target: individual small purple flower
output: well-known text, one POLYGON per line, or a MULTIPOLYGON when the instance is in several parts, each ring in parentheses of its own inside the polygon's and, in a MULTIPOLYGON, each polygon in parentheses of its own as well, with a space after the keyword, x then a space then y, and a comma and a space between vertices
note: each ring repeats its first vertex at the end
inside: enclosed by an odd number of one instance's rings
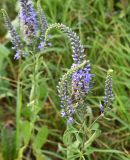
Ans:
POLYGON ((104 107, 100 101, 99 108, 101 113, 105 112, 104 111, 104 107))
POLYGON ((72 107, 70 110, 69 108, 69 114, 72 115, 76 112, 75 111, 72 107))
POLYGON ((67 122, 70 124, 72 124, 74 121, 73 117, 69 117, 67 122))
POLYGON ((61 112, 61 117, 65 117, 66 116, 66 112, 64 111, 61 112))
POLYGON ((24 59, 27 55, 28 54, 24 52, 23 54, 22 52, 22 57, 24 57, 24 59))
POLYGON ((25 58, 27 55, 26 53, 22 53, 22 51, 16 51, 16 53, 14 57, 15 60, 18 60, 21 56, 25 58))
POLYGON ((20 52, 18 51, 16 51, 16 53, 14 57, 15 60, 18 60, 20 57, 20 52))
POLYGON ((45 43, 43 42, 41 42, 38 47, 39 50, 43 49, 45 45, 45 43))

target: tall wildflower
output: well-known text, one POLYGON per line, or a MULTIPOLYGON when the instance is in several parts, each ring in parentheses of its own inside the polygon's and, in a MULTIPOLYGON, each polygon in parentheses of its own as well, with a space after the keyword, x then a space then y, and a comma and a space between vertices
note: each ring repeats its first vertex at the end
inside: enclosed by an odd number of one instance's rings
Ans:
POLYGON ((30 0, 19 0, 20 4, 20 18, 21 28, 24 35, 27 40, 27 43, 29 40, 29 43, 34 41, 35 38, 37 34, 38 29, 38 25, 36 17, 36 14, 32 4, 30 0))
POLYGON ((64 83, 59 83, 58 92, 59 92, 59 96, 61 100, 61 104, 62 112, 61 111, 62 116, 67 116, 69 122, 73 122, 73 117, 74 113, 79 106, 83 104, 85 96, 89 91, 91 88, 90 86, 93 75, 93 74, 90 73, 91 69, 90 66, 89 61, 86 61, 86 57, 83 46, 80 41, 78 36, 68 27, 62 24, 56 24, 50 25, 46 32, 45 38, 46 37, 47 37, 49 30, 56 28, 60 29, 61 31, 65 33, 70 41, 72 49, 73 55, 72 53, 73 62, 72 67, 71 65, 70 71, 73 71, 66 80, 66 83, 64 80, 64 83), (80 68, 79 66, 83 64, 85 61, 85 65, 84 66, 80 68), (66 97, 65 95, 66 93, 66 97))
POLYGON ((2 11, 4 19, 6 25, 8 30, 9 30, 11 37, 11 41, 13 44, 13 49, 17 50, 16 51, 16 55, 15 53, 14 59, 19 59, 19 57, 23 54, 24 56, 24 53, 22 53, 22 48, 23 46, 19 37, 15 29, 11 23, 11 22, 7 14, 3 9, 2 11))

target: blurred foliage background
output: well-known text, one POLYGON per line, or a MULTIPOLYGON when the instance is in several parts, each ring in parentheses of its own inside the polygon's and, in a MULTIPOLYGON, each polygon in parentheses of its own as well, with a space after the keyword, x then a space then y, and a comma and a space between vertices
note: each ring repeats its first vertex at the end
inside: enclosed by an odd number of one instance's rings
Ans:
MULTIPOLYGON (((100 127, 102 131, 101 136, 92 145, 97 148, 97 152, 92 153, 89 158, 91 160, 130 160, 130 1, 128 0, 51 0, 41 0, 43 8, 49 23, 60 22, 72 28, 80 37, 81 41, 84 45, 87 56, 91 63, 92 68, 92 72, 96 75, 95 80, 95 84, 92 91, 94 95, 89 97, 89 102, 93 104, 92 113, 93 111, 93 121, 98 114, 99 116, 98 107, 99 100, 103 95, 104 82, 106 75, 106 71, 110 68, 114 69, 113 80, 115 99, 112 111, 110 114, 110 120, 104 120, 106 119, 99 120, 100 127), (118 153, 116 154, 111 151, 116 149, 123 152, 125 155, 118 153)), ((66 126, 65 122, 60 116, 59 100, 58 99, 56 87, 61 76, 71 65, 72 61, 71 54, 71 47, 66 37, 59 32, 55 31, 55 36, 52 37, 51 41, 53 45, 44 52, 44 57, 41 63, 41 71, 43 71, 43 76, 38 91, 41 98, 41 103, 43 107, 40 114, 41 121, 40 124, 46 124, 49 128, 50 132, 45 144, 43 147, 45 150, 57 153, 58 154, 52 154, 46 151, 46 154, 50 154, 51 159, 61 159, 57 156, 61 154, 58 146, 62 144, 62 135, 66 126)), ((8 154, 6 148, 4 151, 4 147, 11 147, 6 144, 2 133, 4 128, 9 128, 9 133, 13 134, 13 130, 15 127, 16 94, 16 88, 18 63, 13 58, 14 52, 11 48, 11 44, 10 39, 5 28, 3 20, 1 15, 0 20, 0 99, 0 127, 1 133, 0 142, 1 148, 0 146, 1 153, 11 155, 12 151, 10 150, 8 154)), ((15 27, 18 26, 17 20, 18 6, 16 0, 2 0, 0 3, 0 8, 5 8, 15 27)), ((23 109, 22 115, 23 119, 28 119, 28 111, 26 106, 26 102, 30 87, 29 85, 23 88, 23 109)), ((31 67, 24 75, 23 79, 25 83, 29 81, 28 73, 30 73, 31 67)), ((9 142, 10 137, 8 137, 7 142, 9 142)), ((24 66, 29 62, 25 62, 24 66)))

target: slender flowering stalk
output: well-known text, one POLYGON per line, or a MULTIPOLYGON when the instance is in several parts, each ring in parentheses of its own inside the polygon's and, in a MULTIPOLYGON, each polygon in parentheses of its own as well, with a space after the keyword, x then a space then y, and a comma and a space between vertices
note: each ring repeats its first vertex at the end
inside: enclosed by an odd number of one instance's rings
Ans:
POLYGON ((56 23, 51 25, 50 25, 47 30, 45 34, 45 40, 49 39, 48 38, 48 37, 50 30, 54 29, 52 28, 57 28, 59 29, 66 34, 70 41, 72 48, 73 55, 72 55, 74 62, 74 63, 79 64, 83 62, 85 59, 86 61, 86 55, 84 54, 84 50, 83 46, 80 42, 79 37, 75 34, 77 33, 75 33, 68 27, 62 24, 56 23))
POLYGON ((114 96, 112 88, 113 88, 112 85, 112 74, 113 70, 111 68, 109 71, 108 69, 107 76, 105 81, 105 85, 104 94, 103 101, 104 102, 100 103, 99 107, 102 114, 104 111, 104 107, 106 107, 110 108, 113 102, 114 98, 114 96))
POLYGON ((27 43, 29 40, 29 43, 33 42, 36 36, 38 30, 38 26, 36 17, 36 13, 35 12, 32 4, 30 0, 19 0, 20 4, 20 19, 21 27, 23 34, 27 40, 27 43))
POLYGON ((44 48, 45 44, 44 40, 45 36, 45 31, 46 31, 48 27, 48 23, 45 15, 43 11, 39 0, 37 4, 38 10, 38 15, 39 23, 40 35, 40 39, 39 37, 40 41, 40 45, 39 43, 38 47, 40 50, 44 48))
POLYGON ((13 44, 14 45, 13 48, 14 49, 16 50, 16 55, 15 53, 14 59, 19 59, 22 54, 24 55, 24 53, 22 53, 22 50, 23 46, 19 37, 15 29, 11 23, 11 22, 6 12, 6 10, 5 12, 2 8, 3 18, 4 16, 5 25, 6 25, 8 30, 9 30, 11 37, 11 41, 13 44))
POLYGON ((73 56, 74 63, 79 64, 83 62, 85 59, 86 61, 86 55, 84 54, 84 50, 83 46, 80 42, 79 38, 76 34, 76 33, 71 30, 70 28, 65 26, 66 25, 61 24, 60 27, 61 30, 66 34, 69 39, 71 43, 73 53, 72 58, 73 56))
POLYGON ((112 89, 112 74, 113 70, 109 69, 111 70, 108 70, 108 71, 105 83, 105 87, 104 94, 105 94, 103 99, 104 105, 110 107, 112 104, 114 97, 112 89))

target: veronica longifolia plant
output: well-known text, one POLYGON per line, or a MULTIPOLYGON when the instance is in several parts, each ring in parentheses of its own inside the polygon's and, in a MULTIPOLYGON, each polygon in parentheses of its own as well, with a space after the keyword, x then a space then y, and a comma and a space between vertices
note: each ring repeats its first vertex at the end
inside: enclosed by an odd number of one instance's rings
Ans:
MULTIPOLYGON (((37 84, 36 77, 37 77, 38 69, 39 57, 35 56, 35 54, 49 44, 48 42, 49 38, 49 34, 50 30, 56 28, 60 30, 65 33, 69 40, 71 44, 73 55, 72 53, 73 63, 71 67, 68 72, 64 74, 60 80, 58 87, 58 93, 60 98, 61 104, 61 116, 67 118, 67 121, 70 125, 74 122, 81 125, 80 131, 78 131, 74 128, 73 134, 75 131, 78 137, 79 132, 81 136, 79 139, 83 139, 83 142, 78 142, 77 149, 84 150, 86 151, 86 149, 91 142, 92 144, 93 138, 97 136, 97 133, 94 133, 91 138, 87 141, 86 130, 87 126, 86 119, 86 115, 82 113, 82 117, 77 113, 86 109, 84 107, 86 104, 85 99, 88 94, 92 88, 92 81, 94 76, 91 72, 91 67, 89 61, 90 60, 86 60, 86 56, 83 45, 82 45, 78 36, 68 27, 62 24, 56 23, 49 26, 43 11, 41 7, 39 1, 37 7, 39 12, 36 12, 32 3, 31 0, 19 0, 20 8, 19 18, 20 22, 20 29, 22 36, 23 34, 24 39, 20 39, 20 37, 11 23, 8 16, 4 10, 3 11, 4 20, 7 27, 11 35, 12 42, 16 51, 14 58, 17 59, 29 55, 29 52, 33 53, 34 57, 36 61, 35 63, 34 72, 32 78, 32 86, 30 96, 30 101, 29 105, 37 106, 35 92, 37 84), (81 122, 77 121, 76 116, 80 119, 81 117, 81 122), (26 50, 27 47, 30 50, 26 50)), ((101 113, 105 113, 105 109, 111 108, 113 100, 112 81, 112 70, 109 70, 106 79, 105 83, 104 96, 99 106, 101 113)), ((20 118, 20 114, 18 114, 17 122, 16 145, 17 149, 20 146, 18 142, 19 140, 19 126, 18 122, 20 118)), ((20 83, 18 83, 18 96, 19 94, 20 83)), ((35 124, 35 117, 32 123, 35 124)), ((72 153, 70 149, 69 147, 68 152, 72 153)), ((21 104, 16 108, 21 108, 21 104)), ((89 126, 88 130, 91 128, 89 126)), ((82 158, 82 153, 80 155, 82 158)), ((79 150, 76 152, 79 153, 79 150)))
MULTIPOLYGON (((35 146, 35 143, 33 139, 32 143, 32 136, 34 134, 33 130, 35 129, 35 123, 37 120, 36 118, 42 106, 40 104, 40 98, 39 98, 37 90, 38 90, 38 86, 40 86, 40 81, 39 83, 40 76, 39 72, 41 63, 41 54, 38 53, 45 48, 46 44, 48 45, 48 43, 45 39, 45 33, 48 27, 48 23, 45 16, 40 4, 40 1, 37 2, 37 9, 38 11, 36 12, 33 4, 31 0, 19 0, 19 9, 20 7, 19 14, 20 29, 20 34, 17 33, 17 31, 12 24, 5 10, 2 10, 3 15, 6 26, 9 31, 11 36, 11 40, 13 44, 13 48, 16 52, 14 59, 19 60, 18 76, 17 83, 16 112, 16 121, 15 142, 15 158, 19 152, 21 146, 27 147, 28 146, 30 141, 31 141, 33 146, 33 150, 37 150, 37 146, 35 146), (24 81, 22 76, 24 72, 28 67, 31 71, 29 77, 28 77, 30 89, 30 93, 27 98, 28 98, 28 102, 24 105, 26 105, 29 107, 29 111, 31 116, 29 116, 29 121, 25 121, 23 120, 21 121, 22 101, 22 82, 24 81), (24 129, 24 125, 21 128, 21 124, 28 124, 27 125, 28 127, 26 128, 29 135, 27 139, 26 138, 26 134, 24 138, 21 134, 21 130, 22 132, 24 129), (31 53, 31 55, 27 60, 27 62, 25 62, 26 66, 24 69, 24 61, 22 61, 22 58, 30 55, 31 53), (23 142, 25 143, 21 142, 21 138, 23 142), (29 126, 31 125, 31 129, 29 126)), ((48 131, 46 126, 44 129, 47 130, 46 135, 48 131)))
MULTIPOLYGON (((72 53, 73 63, 70 69, 61 79, 58 86, 58 91, 61 102, 61 116, 67 118, 69 123, 73 123, 74 121, 74 114, 78 108, 79 109, 83 104, 84 106, 84 101, 86 96, 91 89, 92 87, 92 79, 95 75, 91 73, 91 69, 90 65, 89 60, 86 60, 86 54, 85 54, 83 46, 80 41, 78 36, 68 27, 62 24, 57 24, 57 23, 49 26, 46 32, 45 37, 47 40, 48 33, 51 29, 56 28, 60 29, 60 30, 66 34, 70 41, 72 48, 72 53)), ((104 110, 104 106, 108 106, 112 105, 113 98, 112 85, 112 79, 111 75, 112 71, 111 69, 108 73, 105 83, 105 95, 103 100, 103 104, 100 104, 100 109, 102 113, 104 110)))
POLYGON ((85 99, 89 92, 91 92, 92 86, 92 81, 94 76, 95 75, 91 73, 91 69, 90 65, 89 60, 86 60, 86 54, 85 54, 83 46, 80 41, 78 36, 68 27, 62 24, 57 23, 49 26, 45 34, 45 39, 46 41, 50 30, 56 28, 60 30, 64 33, 65 33, 68 38, 70 41, 72 49, 73 55, 72 53, 73 63, 70 69, 61 77, 58 87, 57 85, 60 100, 61 104, 61 116, 66 118, 68 123, 67 124, 67 128, 63 136, 63 140, 65 145, 66 145, 66 148, 61 147, 60 150, 66 154, 66 159, 81 159, 85 160, 87 158, 88 154, 88 149, 91 145, 94 140, 98 137, 100 133, 100 130, 97 126, 96 129, 93 129, 96 122, 99 118, 103 116, 106 111, 112 106, 113 99, 112 82, 112 70, 108 71, 105 83, 104 96, 99 106, 101 113, 93 122, 92 119, 91 107, 86 103, 85 99))

